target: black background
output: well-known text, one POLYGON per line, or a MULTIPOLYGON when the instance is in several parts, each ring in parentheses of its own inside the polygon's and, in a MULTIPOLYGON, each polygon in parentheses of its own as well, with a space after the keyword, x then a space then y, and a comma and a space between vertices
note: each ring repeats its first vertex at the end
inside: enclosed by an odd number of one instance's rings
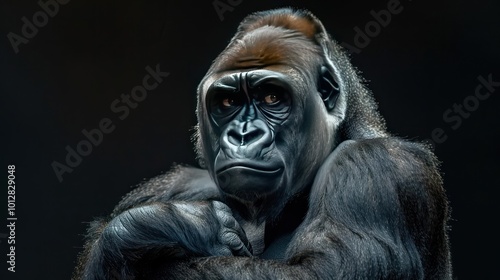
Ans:
MULTIPOLYGON (((1 270, 2 279, 69 279, 82 244, 86 223, 95 217, 107 214, 132 185, 168 170, 174 162, 196 164, 190 138, 195 121, 195 88, 212 61, 228 42, 241 19, 250 12, 288 5, 308 8, 319 17, 336 40, 354 45, 355 26, 363 28, 373 18, 369 11, 386 9, 388 1, 329 1, 329 7, 319 1, 242 1, 220 19, 212 5, 212 1, 93 1, 73 0, 60 7, 59 12, 26 44, 21 44, 16 55, 6 35, 11 31, 21 36, 22 16, 30 19, 40 8, 36 1, 2 0, 0 8, 0 55, 1 153, 2 185, 6 186, 8 164, 16 164, 16 274, 6 272, 6 238, 0 238, 1 270), (84 137, 81 131, 97 128, 100 119, 111 118, 116 127, 72 172, 64 174, 60 183, 50 165, 54 161, 65 163, 66 145, 74 148, 84 137), (147 65, 157 66, 171 74, 123 121, 109 109, 111 102, 141 83, 147 65)), ((404 11, 392 17, 390 23, 359 53, 352 53, 352 62, 363 74, 374 93, 389 130, 397 135, 418 140, 428 139, 435 128, 443 128, 448 138, 435 149, 441 162, 445 185, 452 206, 451 235, 452 255, 456 279, 492 279, 496 274, 499 248, 496 228, 498 209, 494 189, 499 187, 499 99, 500 88, 484 101, 454 130, 443 118, 443 113, 473 95, 480 75, 500 82, 499 62, 500 24, 497 1, 400 1, 404 11)), ((6 187, 1 193, 2 224, 6 224, 6 187)), ((0 235, 8 231, 2 225, 0 235)))

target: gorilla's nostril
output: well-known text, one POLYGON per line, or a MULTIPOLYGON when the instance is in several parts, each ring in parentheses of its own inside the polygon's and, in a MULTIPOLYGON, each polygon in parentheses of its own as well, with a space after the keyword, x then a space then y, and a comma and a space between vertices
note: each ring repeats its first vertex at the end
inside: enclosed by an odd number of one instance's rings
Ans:
POLYGON ((232 130, 228 131, 228 135, 227 133, 229 143, 236 146, 242 146, 243 144, 243 136, 238 133, 234 130, 232 130))
POLYGON ((242 140, 241 145, 247 145, 252 143, 256 141, 262 137, 264 133, 262 130, 258 129, 253 129, 255 130, 247 131, 247 132, 242 134, 242 140))

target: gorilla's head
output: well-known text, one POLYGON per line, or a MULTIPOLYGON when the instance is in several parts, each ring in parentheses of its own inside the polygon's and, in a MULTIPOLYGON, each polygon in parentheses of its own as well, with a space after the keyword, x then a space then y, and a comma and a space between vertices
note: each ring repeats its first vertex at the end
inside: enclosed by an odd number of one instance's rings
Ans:
POLYGON ((213 179, 225 194, 243 201, 253 201, 271 196, 276 201, 285 201, 312 183, 317 170, 342 138, 339 128, 346 118, 346 107, 350 82, 359 83, 345 56, 325 31, 321 23, 310 12, 285 9, 254 13, 243 20, 229 45, 216 59, 198 87, 198 102, 197 113, 198 119, 197 150, 199 158, 203 160, 213 179), (342 73, 346 71, 339 65, 344 65, 352 77, 344 80, 342 73))

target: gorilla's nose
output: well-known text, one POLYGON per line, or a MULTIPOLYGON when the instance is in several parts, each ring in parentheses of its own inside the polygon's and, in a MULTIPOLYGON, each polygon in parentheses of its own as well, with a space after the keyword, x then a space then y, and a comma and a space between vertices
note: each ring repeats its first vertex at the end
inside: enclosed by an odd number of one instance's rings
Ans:
POLYGON ((245 146, 259 141, 265 135, 265 131, 256 126, 251 122, 245 122, 239 127, 235 127, 228 131, 228 140, 232 145, 239 146, 245 146))
POLYGON ((272 142, 272 135, 269 129, 265 123, 260 120, 252 120, 254 121, 249 121, 234 123, 228 126, 227 137, 228 144, 238 147, 241 146, 253 146, 263 148, 261 147, 269 146, 272 142))

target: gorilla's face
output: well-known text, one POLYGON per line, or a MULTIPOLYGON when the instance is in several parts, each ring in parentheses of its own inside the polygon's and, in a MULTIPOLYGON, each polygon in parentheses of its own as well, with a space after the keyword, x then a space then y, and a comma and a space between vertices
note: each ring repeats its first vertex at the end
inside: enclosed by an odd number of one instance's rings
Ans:
POLYGON ((271 195, 293 195, 312 181, 317 169, 334 147, 334 122, 327 110, 326 101, 332 103, 335 80, 322 64, 322 59, 316 46, 301 33, 267 27, 262 27, 251 32, 229 46, 218 58, 200 85, 199 90, 198 110, 199 130, 203 157, 213 178, 222 191, 241 200, 253 200, 271 195), (332 80, 325 84, 325 79, 332 80))

